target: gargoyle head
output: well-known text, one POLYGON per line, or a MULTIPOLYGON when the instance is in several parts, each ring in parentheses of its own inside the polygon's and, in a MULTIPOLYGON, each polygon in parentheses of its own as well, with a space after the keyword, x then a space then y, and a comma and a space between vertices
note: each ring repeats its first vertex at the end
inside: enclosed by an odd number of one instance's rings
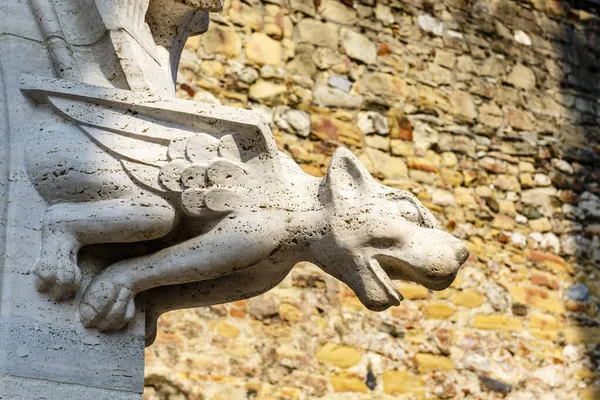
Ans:
POLYGON ((453 282, 460 267, 469 256, 469 251, 463 243, 448 233, 436 228, 436 221, 432 214, 410 193, 381 185, 374 180, 359 160, 347 149, 338 149, 334 155, 321 185, 321 191, 330 213, 330 236, 316 245, 314 253, 318 264, 328 273, 346 283, 355 293, 366 307, 374 311, 380 311, 399 304, 403 298, 390 279, 400 279, 413 281, 433 290, 443 290, 453 282))

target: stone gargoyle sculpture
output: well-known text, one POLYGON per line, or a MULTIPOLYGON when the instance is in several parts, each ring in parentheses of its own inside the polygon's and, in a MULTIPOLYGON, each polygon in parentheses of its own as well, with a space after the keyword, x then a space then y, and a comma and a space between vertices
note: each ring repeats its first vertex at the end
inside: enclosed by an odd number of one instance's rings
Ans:
MULTIPOLYGON (((379 185, 351 152, 340 147, 334 154, 324 179, 308 176, 286 155, 278 150, 269 127, 251 111, 178 99, 162 90, 138 89, 126 57, 117 56, 130 88, 95 84, 81 77, 66 45, 53 52, 54 64, 63 67, 62 79, 21 74, 21 90, 39 106, 52 109, 55 118, 45 119, 39 129, 45 139, 32 142, 25 162, 29 178, 49 206, 43 221, 41 254, 34 270, 39 290, 59 300, 70 297, 80 288, 81 274, 76 257, 82 246, 104 243, 136 243, 172 235, 171 243, 148 254, 115 262, 95 276, 82 295, 78 313, 83 324, 103 331, 121 329, 135 316, 137 294, 147 314, 147 342, 152 342, 157 315, 172 309, 217 304, 247 298, 266 292, 282 281, 297 261, 310 261, 348 285, 368 309, 379 311, 399 304, 402 298, 391 279, 407 279, 438 291, 449 286, 469 254, 467 248, 450 234, 436 228, 435 218, 411 193, 379 185)), ((143 52, 153 40, 149 30, 139 29, 144 40, 127 42, 144 44, 135 50, 143 52)))

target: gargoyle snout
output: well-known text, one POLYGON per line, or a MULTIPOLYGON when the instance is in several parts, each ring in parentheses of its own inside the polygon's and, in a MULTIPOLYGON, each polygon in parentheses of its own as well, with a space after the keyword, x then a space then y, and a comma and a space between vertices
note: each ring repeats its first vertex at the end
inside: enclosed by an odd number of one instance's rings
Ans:
POLYGON ((413 281, 434 290, 442 290, 448 287, 454 280, 460 268, 469 257, 469 250, 459 239, 441 230, 412 227, 409 244, 394 255, 390 253, 390 257, 380 258, 393 279, 403 279, 413 281))
POLYGON ((458 265, 460 266, 466 262, 470 255, 470 252, 466 245, 462 244, 456 252, 456 257, 455 255, 458 265))
POLYGON ((452 235, 443 233, 445 236, 447 234, 445 244, 453 250, 456 268, 458 270, 466 261, 470 257, 470 252, 467 246, 460 240, 452 235))
POLYGON ((470 252, 467 246, 460 240, 442 231, 439 232, 444 235, 446 240, 439 243, 437 249, 440 255, 446 254, 446 267, 439 270, 440 272, 444 271, 445 274, 452 275, 457 273, 460 268, 470 256, 470 252))

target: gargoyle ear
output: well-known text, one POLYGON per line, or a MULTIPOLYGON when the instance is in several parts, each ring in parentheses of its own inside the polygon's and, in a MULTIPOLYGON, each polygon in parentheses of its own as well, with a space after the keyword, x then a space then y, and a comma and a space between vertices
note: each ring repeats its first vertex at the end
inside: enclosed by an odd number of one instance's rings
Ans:
POLYGON ((338 148, 333 155, 326 174, 326 186, 334 203, 345 200, 352 199, 357 199, 367 195, 370 191, 371 186, 373 179, 365 167, 357 157, 348 150, 344 148, 338 148))

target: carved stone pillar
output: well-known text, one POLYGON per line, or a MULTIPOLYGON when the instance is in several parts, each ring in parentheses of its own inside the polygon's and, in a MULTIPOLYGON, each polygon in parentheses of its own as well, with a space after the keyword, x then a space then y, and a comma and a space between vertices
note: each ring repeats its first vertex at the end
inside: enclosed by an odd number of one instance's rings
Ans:
MULTIPOLYGON (((0 397, 6 399, 139 399, 143 388, 144 330, 143 313, 139 313, 125 330, 109 334, 83 328, 77 313, 79 295, 59 303, 44 293, 38 293, 32 271, 40 254, 42 221, 49 206, 33 185, 26 169, 26 158, 39 150, 32 142, 44 143, 48 154, 56 151, 65 144, 59 141, 59 133, 52 128, 38 136, 41 120, 56 127, 58 119, 51 110, 40 108, 21 91, 19 74, 53 77, 56 73, 38 24, 26 2, 15 0, 0 3, 0 108, 0 379, 0 397)), ((110 257, 98 249, 90 249, 79 254, 83 286, 98 271, 110 262, 110 257)), ((58 164, 53 172, 48 170, 48 180, 62 169, 58 164)))

